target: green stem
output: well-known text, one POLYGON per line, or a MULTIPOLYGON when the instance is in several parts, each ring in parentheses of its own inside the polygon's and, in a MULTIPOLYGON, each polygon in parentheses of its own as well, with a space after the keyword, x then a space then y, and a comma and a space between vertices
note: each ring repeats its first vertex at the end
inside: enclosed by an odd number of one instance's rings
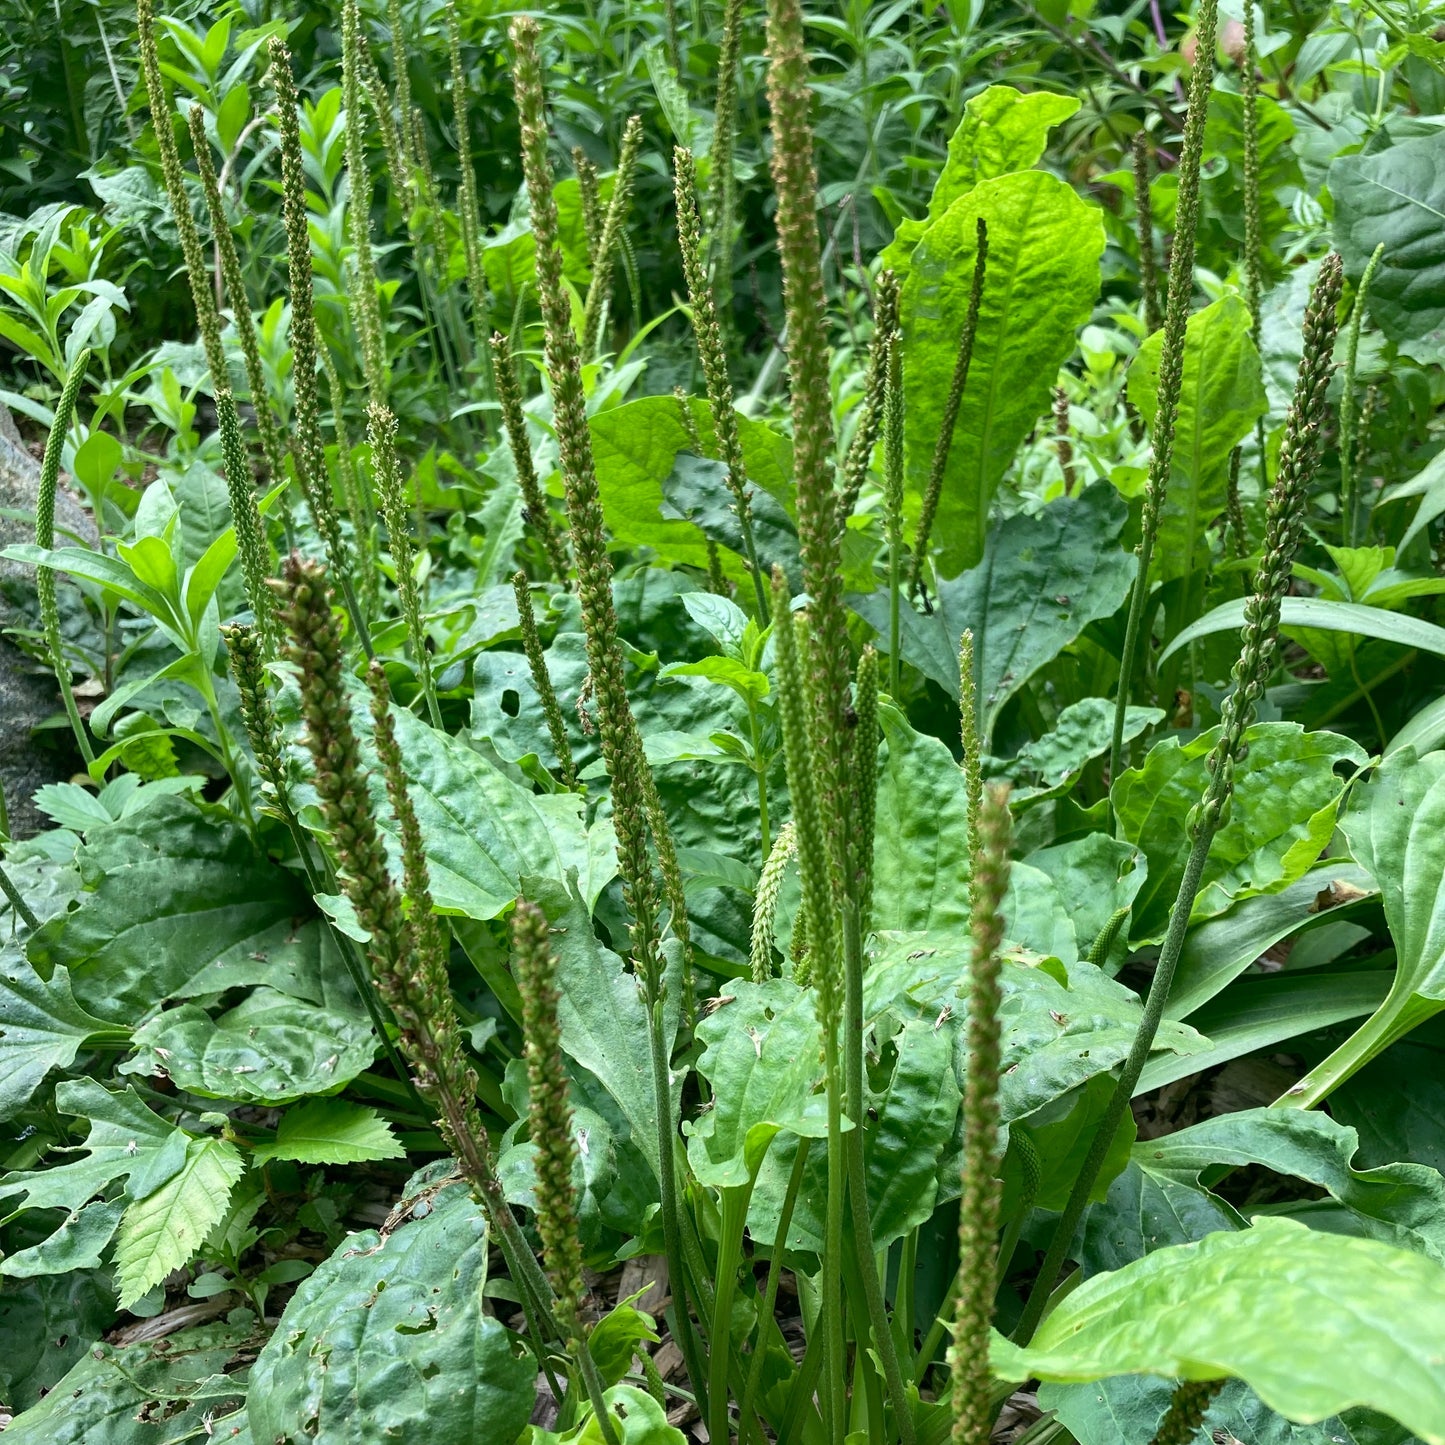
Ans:
POLYGON ((674 1299, 673 1327, 703 1418, 710 1418, 701 1356, 689 1313, 679 1219, 670 1082, 670 1066, 663 1025, 663 1007, 659 989, 649 1001, 649 1037, 655 1105, 658 1118, 659 1183, 666 1255, 674 1299))
POLYGON ((1148 590, 1148 573, 1153 550, 1154 536, 1147 530, 1136 547, 1137 571, 1131 590, 1123 650, 1120 661, 1120 672, 1109 755, 1109 774, 1110 786, 1120 775, 1123 764, 1123 739, 1131 680, 1148 590))
POLYGON ((868 1310, 874 1346, 882 1363, 890 1402, 902 1445, 914 1445, 913 1421, 878 1270, 867 1194, 864 1149, 866 1098, 864 1091, 863 1049, 864 1029, 862 941, 857 901, 850 898, 842 906, 845 989, 845 1077, 848 1113, 855 1126, 846 1136, 856 1258, 868 1310))
POLYGON ((764 1296, 758 1313, 758 1333, 739 1416, 741 1429, 751 1430, 755 1399, 761 1380, 765 1348, 766 1327, 774 1317, 788 1234, 801 1186, 812 1140, 800 1137, 781 1210, 766 1282, 764 1296))
POLYGON ((1203 822, 1192 846, 1138 1028, 1103 1117, 1095 1131, 1091 1145, 1055 1231, 1013 1338, 1026 1345, 1037 1327, 1090 1196, 1149 1055, 1162 1018, 1211 845, 1219 824, 1203 822))
POLYGON ((760 742, 760 731, 755 700, 750 695, 747 700, 753 761, 758 793, 762 859, 765 867, 771 851, 771 846, 766 775, 767 767, 762 757, 760 742))
POLYGON ((1354 303, 1347 333, 1339 427, 1340 433, 1339 455, 1341 470, 1341 504, 1343 539, 1345 546, 1354 546, 1357 542, 1358 500, 1355 450, 1358 415, 1355 399, 1358 346, 1368 291, 1385 248, 1383 241, 1377 245, 1364 269, 1354 303))
POLYGON ((827 1184, 825 1247, 822 1265, 822 1296, 818 1328, 824 1331, 824 1380, 822 1401, 825 1435, 830 1442, 842 1439, 847 1415, 842 1271, 844 1208, 847 1185, 847 1171, 842 1123, 842 1084, 836 1037, 831 1029, 824 1035, 827 1119, 827 1184))
POLYGON ((27 903, 4 867, 0 864, 0 887, 15 913, 32 933, 41 927, 40 920, 27 903))
POLYGON ((708 1365, 709 1439, 723 1445, 730 1439, 728 1403, 728 1376, 732 1353, 732 1312, 742 1251, 742 1242, 751 1190, 751 1184, 723 1190, 715 1276, 716 1286, 708 1365))

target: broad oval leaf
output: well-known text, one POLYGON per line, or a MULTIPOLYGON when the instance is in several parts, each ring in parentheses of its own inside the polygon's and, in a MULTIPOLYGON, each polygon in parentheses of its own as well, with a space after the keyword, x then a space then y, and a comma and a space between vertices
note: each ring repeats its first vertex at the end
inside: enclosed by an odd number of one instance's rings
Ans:
POLYGON ((260 986, 233 1008, 213 1018, 195 1003, 161 1012, 134 1036, 139 1055, 124 1067, 122 1072, 166 1075, 179 1087, 204 1097, 270 1105, 284 1104, 309 1094, 330 1092, 350 1082, 372 1063, 378 1045, 371 1021, 353 993, 353 1009, 325 1008, 260 986))
POLYGON ((408 1187, 401 1224, 382 1235, 373 1230, 352 1235, 301 1284, 252 1369, 247 1414, 254 1438, 281 1445, 348 1445, 409 1435, 424 1420, 428 1445, 471 1445, 515 1440, 526 1424, 534 1402, 535 1365, 529 1356, 516 1351, 505 1327, 483 1311, 489 1240, 484 1213, 463 1182, 441 1165, 416 1177, 408 1187))
POLYGON ((1104 232, 1100 213, 1065 184, 1043 171, 1023 171, 983 181, 953 204, 923 233, 900 298, 908 404, 905 422, 908 485, 915 497, 921 494, 930 470, 941 415, 951 386, 960 332, 969 304, 980 217, 988 227, 988 263, 970 371, 951 446, 933 535, 945 576, 974 565, 983 557, 990 502, 1020 443, 1047 408, 1057 372, 1074 347, 1076 328, 1088 320, 1099 289, 1104 232))
MULTIPOLYGON (((1334 772, 1341 761, 1361 769, 1369 758, 1351 739, 1327 732, 1309 733, 1294 723, 1263 723, 1246 730, 1247 758, 1237 766, 1231 810, 1210 851, 1191 916, 1198 920, 1223 912, 1233 901, 1254 894, 1280 891, 1299 878, 1322 853, 1334 830, 1336 810, 1346 782, 1334 772)), ((1188 814, 1202 796, 1208 777, 1206 761, 1219 731, 1215 728, 1185 744, 1168 737, 1150 750, 1141 766, 1127 771, 1115 782, 1111 794, 1121 835, 1141 848, 1148 860, 1148 875, 1136 901, 1129 935, 1138 944, 1163 937, 1185 865, 1187 850, 1181 846, 1188 814)))
POLYGON ((1358 1031, 1292 1089, 1285 1102, 1310 1107, 1411 1028, 1445 1008, 1445 752, 1432 752, 1418 758, 1408 746, 1387 758, 1364 787, 1357 789, 1340 824, 1355 858, 1378 885, 1398 960, 1390 992, 1380 1007, 1358 1031))
POLYGON ((1367 1406, 1400 1421, 1430 1445, 1445 1445, 1445 1268, 1421 1257, 1372 1240, 1317 1233, 1291 1221, 1265 1217, 1244 1232, 1212 1234, 1198 1243, 1160 1249, 1114 1272, 1097 1275, 1080 1286, 1045 1319, 1027 1349, 995 1336, 991 1350, 994 1373, 1009 1380, 1090 1381, 1128 1373, 1200 1380, 1242 1377, 1273 1410, 1309 1424, 1354 1406, 1367 1406))
MULTIPOLYGON (((1186 575, 1208 557, 1207 527, 1226 509, 1229 455, 1267 409, 1260 359, 1251 336, 1251 317, 1242 299, 1233 293, 1188 317, 1183 374, 1177 414, 1171 475, 1161 510, 1152 571, 1160 581, 1186 575)), ((1164 333, 1158 332, 1142 344, 1129 371, 1128 396, 1152 429, 1157 411, 1157 385, 1164 333)))
POLYGON ((1338 157, 1329 169, 1329 189, 1335 205, 1335 237, 1348 275, 1357 280, 1378 243, 1385 247, 1371 286, 1368 311, 1387 336, 1396 342, 1423 338, 1445 324, 1445 240, 1440 221, 1445 211, 1445 137, 1435 134, 1411 139, 1386 148, 1338 157))

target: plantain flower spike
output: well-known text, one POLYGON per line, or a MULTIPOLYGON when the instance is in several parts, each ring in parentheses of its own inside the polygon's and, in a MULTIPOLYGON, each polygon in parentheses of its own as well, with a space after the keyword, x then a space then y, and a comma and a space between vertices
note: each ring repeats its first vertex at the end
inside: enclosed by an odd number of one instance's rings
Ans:
POLYGON ((1210 1405, 1226 1383, 1223 1379, 1205 1381, 1181 1380, 1173 1392, 1168 1409, 1150 1445, 1187 1445, 1196 1440, 1210 1405))
POLYGON ((900 288, 896 274, 889 268, 879 274, 874 286, 874 325, 858 425, 850 441, 843 465, 844 482, 839 503, 839 525, 845 525, 855 508, 870 466, 874 450, 885 425, 888 393, 890 360, 893 350, 898 349, 900 288))
POLYGON ((548 923, 540 907, 525 899, 518 899, 512 922, 512 958, 514 975, 521 998, 525 1062, 528 1082, 530 1136, 536 1152, 536 1218, 548 1273, 557 1298, 557 1316, 570 1337, 578 1336, 583 1295, 582 1259, 573 1172, 577 1156, 568 1078, 562 1052, 558 1010, 557 959, 551 950, 548 923))
POLYGON ((988 1445, 994 1420, 989 1365, 989 1335, 996 1289, 1000 1188, 998 1079, 1000 1072, 1000 951, 1004 924, 1001 909, 1008 885, 1011 826, 1006 788, 990 787, 983 797, 969 887, 972 948, 968 998, 967 1059, 963 1107, 964 1155, 960 1221, 960 1259, 954 1337, 950 1360, 953 1382, 953 1445, 988 1445))
POLYGON ((221 635, 226 645, 231 672, 237 687, 242 721, 261 776, 278 800, 285 800, 287 782, 280 744, 281 732, 270 698, 265 666, 268 648, 258 628, 244 623, 222 625, 221 635))
POLYGON ((615 257, 624 240, 624 229, 631 202, 633 179, 643 134, 640 116, 633 115, 625 124, 610 200, 604 216, 600 236, 593 259, 593 274, 584 305, 582 352, 587 358, 594 354, 598 344, 604 311, 610 299, 615 257))
POLYGON ((526 574, 519 569, 512 578, 525 652, 534 683, 537 690, 564 782, 573 791, 578 787, 577 774, 563 715, 545 662, 526 574))
POLYGON ((796 825, 791 819, 779 830, 760 875, 755 897, 750 953, 751 974, 754 982, 760 984, 774 976, 773 952, 778 901, 788 862, 796 853, 796 825))

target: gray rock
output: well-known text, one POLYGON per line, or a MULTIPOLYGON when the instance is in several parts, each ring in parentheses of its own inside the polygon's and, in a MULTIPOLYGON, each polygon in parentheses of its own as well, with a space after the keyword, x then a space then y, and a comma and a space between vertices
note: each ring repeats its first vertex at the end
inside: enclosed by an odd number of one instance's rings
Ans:
MULTIPOLYGON (((35 740, 35 729, 63 707, 53 677, 7 639, 0 636, 0 784, 4 789, 13 837, 26 837, 48 824, 31 803, 37 787, 67 776, 79 762, 65 735, 62 747, 43 746, 35 740)), ((0 548, 33 540, 40 467, 22 441, 7 407, 0 401, 0 548)), ((0 559, 0 628, 31 621, 34 572, 28 564, 0 559)), ((62 487, 56 499, 56 523, 61 545, 76 535, 92 546, 99 540, 90 514, 62 487)))

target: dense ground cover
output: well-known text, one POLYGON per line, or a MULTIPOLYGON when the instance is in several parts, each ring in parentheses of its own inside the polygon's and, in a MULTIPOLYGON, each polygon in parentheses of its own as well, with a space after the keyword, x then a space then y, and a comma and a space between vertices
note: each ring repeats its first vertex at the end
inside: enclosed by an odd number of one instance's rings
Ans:
POLYGON ((0 394, 8 413, 4 667, 55 688, 33 747, 61 779, 0 809, 0 1399, 17 1442, 607 1442, 1355 1442, 1445 1442, 1445 626, 1445 473, 1439 461, 1445 385, 1445 30, 1430 5, 947 5, 553 4, 530 18, 482 4, 15 4, 0 37, 0 394))

